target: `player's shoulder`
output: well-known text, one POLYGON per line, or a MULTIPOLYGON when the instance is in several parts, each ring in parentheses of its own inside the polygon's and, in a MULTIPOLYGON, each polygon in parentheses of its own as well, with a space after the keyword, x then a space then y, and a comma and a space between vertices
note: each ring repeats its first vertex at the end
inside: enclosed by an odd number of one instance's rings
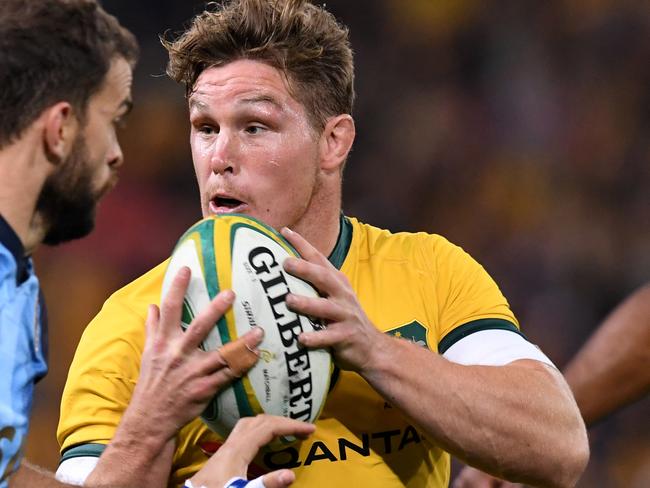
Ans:
POLYGON ((85 329, 80 340, 71 370, 81 365, 111 363, 113 356, 124 353, 123 347, 128 351, 142 349, 145 337, 145 322, 149 305, 159 303, 162 280, 167 262, 165 261, 112 294, 105 302, 98 314, 93 318, 85 329))
POLYGON ((16 262, 14 257, 12 253, 0 242, 0 286, 3 286, 5 283, 10 284, 15 281, 16 267, 16 262))
POLYGON ((159 304, 162 284, 165 271, 169 260, 166 260, 142 275, 116 291, 105 301, 104 308, 117 306, 141 310, 144 303, 144 313, 148 304, 159 304))
POLYGON ((348 217, 353 229, 353 241, 358 249, 361 258, 380 257, 396 259, 406 259, 418 261, 423 259, 428 260, 434 259, 438 256, 444 256, 455 253, 464 253, 462 249, 439 234, 423 232, 395 232, 364 223, 353 217, 348 217))
POLYGON ((101 309, 87 326, 82 337, 82 344, 96 341, 99 336, 105 341, 121 338, 125 339, 132 336, 134 341, 141 342, 149 304, 159 304, 163 277, 168 262, 165 261, 113 293, 104 303, 101 309))

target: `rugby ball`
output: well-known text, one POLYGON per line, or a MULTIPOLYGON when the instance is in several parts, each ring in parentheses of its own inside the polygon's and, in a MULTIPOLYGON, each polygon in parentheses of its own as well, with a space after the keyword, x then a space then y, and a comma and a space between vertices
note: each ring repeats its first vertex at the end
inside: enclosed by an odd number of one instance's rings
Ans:
MULTIPOLYGON (((310 284, 284 272, 283 263, 287 257, 299 255, 291 245, 275 230, 252 218, 236 214, 206 217, 188 229, 177 243, 167 267, 162 285, 162 299, 166 295, 173 279, 182 266, 191 268, 191 278, 184 301, 181 327, 187 329, 196 315, 223 289, 232 289, 236 296, 233 306, 218 322, 200 346, 207 351, 214 350, 246 333, 254 326, 264 328, 265 336, 259 347, 260 359, 247 374, 216 394, 200 417, 210 429, 225 437, 232 429, 239 418, 264 413, 313 422, 318 418, 326 399, 333 365, 329 351, 322 349, 306 349, 299 345, 297 337, 301 332, 320 330, 320 322, 290 311, 284 299, 288 292, 313 297, 319 296, 310 284)), ((291 442, 293 438, 287 437, 282 441, 291 442)))

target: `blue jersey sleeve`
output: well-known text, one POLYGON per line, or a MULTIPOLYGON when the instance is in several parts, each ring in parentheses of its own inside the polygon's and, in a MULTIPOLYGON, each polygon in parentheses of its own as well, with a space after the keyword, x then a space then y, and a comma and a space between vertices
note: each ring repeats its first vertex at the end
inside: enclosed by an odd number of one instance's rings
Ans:
POLYGON ((28 260, 28 273, 21 282, 17 278, 15 257, 0 244, 0 369, 2 373, 0 377, 0 488, 7 488, 9 476, 18 468, 22 454, 22 449, 28 429, 34 383, 47 372, 46 354, 44 345, 46 314, 41 300, 38 281, 31 268, 31 261, 28 260))

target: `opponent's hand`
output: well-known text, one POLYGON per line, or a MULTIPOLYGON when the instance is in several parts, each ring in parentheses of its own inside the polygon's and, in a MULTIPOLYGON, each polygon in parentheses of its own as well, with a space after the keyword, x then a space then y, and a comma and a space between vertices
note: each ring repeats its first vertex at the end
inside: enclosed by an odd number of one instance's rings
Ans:
POLYGON ((337 365, 342 369, 363 372, 379 342, 384 340, 384 336, 370 321, 363 310, 347 277, 330 263, 327 258, 296 232, 284 228, 281 233, 294 247, 303 258, 287 258, 284 263, 284 269, 291 274, 309 282, 320 291, 321 297, 314 298, 290 294, 286 297, 287 305, 296 312, 323 319, 326 326, 324 330, 300 334, 299 339, 304 346, 312 348, 331 348, 337 365))
POLYGON ((523 488, 524 485, 513 483, 496 478, 475 468, 469 466, 465 466, 453 482, 452 488, 523 488))
POLYGON ((168 293, 159 310, 154 304, 150 306, 146 323, 147 336, 141 362, 140 375, 128 410, 135 411, 162 435, 172 439, 180 428, 200 414, 217 391, 252 367, 258 359, 255 349, 263 337, 263 331, 256 327, 236 341, 229 343, 219 350, 207 352, 201 351, 198 347, 217 322, 233 303, 234 295, 230 290, 221 291, 195 318, 184 333, 180 326, 183 300, 190 280, 190 268, 182 268, 175 277, 168 293))
MULTIPOLYGON (((245 478, 249 465, 261 447, 267 444, 276 436, 292 435, 303 438, 314 432, 315 425, 284 417, 279 417, 262 414, 255 417, 247 417, 239 420, 225 442, 209 460, 199 472, 191 478, 192 485, 197 488, 201 487, 212 488, 223 488, 226 482, 235 477, 245 478)), ((292 484, 295 478, 294 473, 286 468, 266 474, 262 478, 265 488, 285 488, 292 484)))

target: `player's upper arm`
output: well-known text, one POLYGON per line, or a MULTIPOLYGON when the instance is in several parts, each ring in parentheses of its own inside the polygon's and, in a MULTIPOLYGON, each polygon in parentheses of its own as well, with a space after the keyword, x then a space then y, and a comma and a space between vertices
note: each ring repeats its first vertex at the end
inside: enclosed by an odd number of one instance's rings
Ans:
POLYGON ((57 438, 63 451, 72 446, 92 442, 109 443, 129 402, 139 374, 140 361, 145 337, 143 319, 122 303, 109 300, 84 332, 71 365, 62 397, 60 419, 57 434, 57 438))
POLYGON ((530 342, 521 335, 512 331, 511 330, 484 330, 473 333, 462 338, 457 341, 442 353, 443 357, 453 362, 466 365, 502 366, 521 359, 529 359, 539 361, 555 368, 554 364, 538 347, 530 342))
POLYGON ((487 365, 498 366, 507 364, 520 359, 532 359, 554 366, 549 358, 536 346, 528 341, 519 329, 518 323, 506 299, 486 270, 465 251, 443 239, 439 239, 435 242, 432 272, 435 278, 438 309, 438 325, 439 335, 438 352, 451 361, 463 364, 487 365))
MULTIPOLYGON (((64 458, 61 462, 56 472, 56 479, 61 482, 73 485, 82 486, 87 478, 97 465, 99 457, 90 455, 88 456, 69 457, 66 459, 64 458)), ((78 446, 82 448, 87 446, 78 446)))

